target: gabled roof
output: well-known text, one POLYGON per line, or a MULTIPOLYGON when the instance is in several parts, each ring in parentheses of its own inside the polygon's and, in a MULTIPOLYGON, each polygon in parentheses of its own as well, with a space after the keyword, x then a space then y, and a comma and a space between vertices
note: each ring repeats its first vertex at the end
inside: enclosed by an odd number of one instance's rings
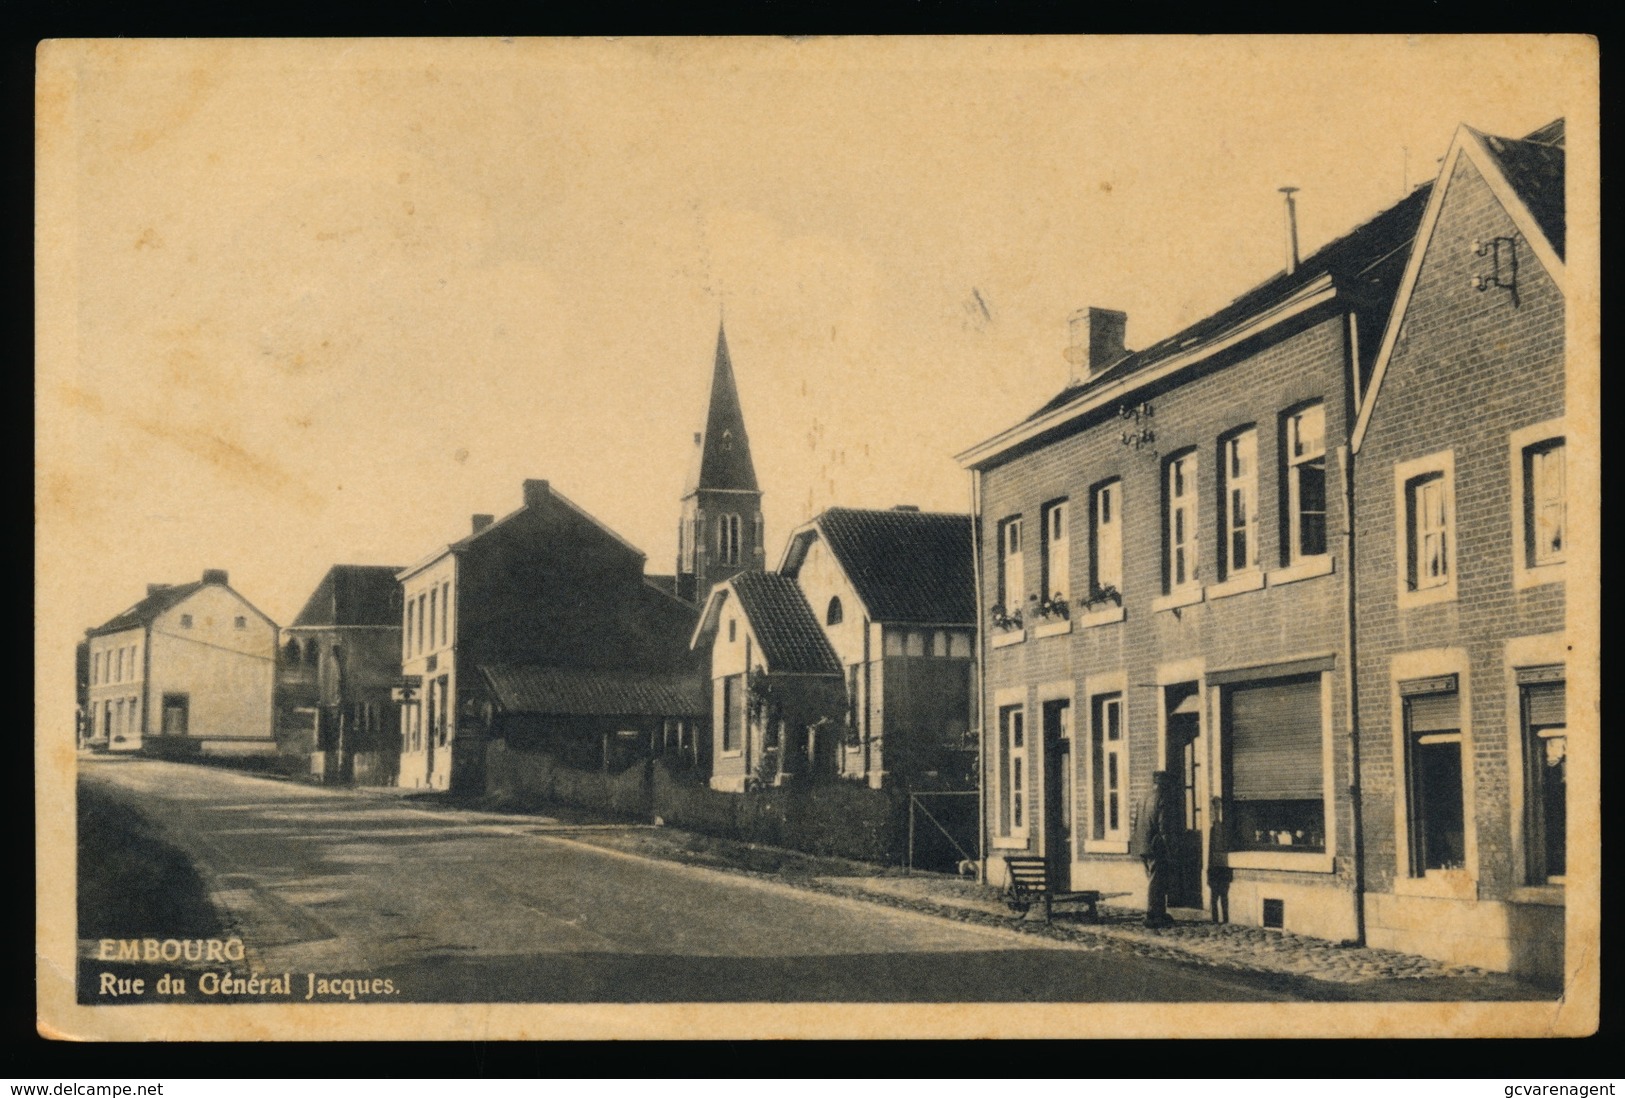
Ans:
POLYGON ((291 627, 336 626, 400 626, 400 587, 395 575, 401 570, 399 566, 335 565, 327 573, 293 622, 291 627))
POLYGON ((987 464, 1009 449, 1060 426, 1106 402, 1122 401, 1135 389, 1201 361, 1277 323, 1343 294, 1381 316, 1397 290, 1432 187, 1425 184, 1372 218, 1303 259, 1292 273, 1278 273, 1208 316, 1142 350, 1133 352, 1081 384, 1070 384, 1018 424, 957 455, 963 466, 974 468, 987 464))
POLYGON ((123 612, 100 625, 87 631, 87 636, 95 636, 119 632, 135 627, 147 625, 168 610, 184 601, 204 586, 200 581, 185 584, 166 586, 152 593, 123 612))
POLYGON ((1410 251, 1351 437, 1351 449, 1357 453, 1363 443, 1424 260, 1460 159, 1469 159, 1529 245, 1529 249, 1546 270, 1560 293, 1567 293, 1563 247, 1565 160, 1563 152, 1563 120, 1548 124, 1522 140, 1491 137, 1466 126, 1460 126, 1444 159, 1417 233, 1418 245, 1410 251))
POLYGON ((841 674, 839 662, 818 619, 795 580, 776 572, 746 571, 716 586, 707 602, 691 646, 697 645, 701 637, 716 631, 720 609, 730 593, 737 598, 748 625, 759 646, 765 670, 771 674, 841 674))
POLYGON ((697 676, 653 673, 633 670, 592 670, 544 666, 503 664, 479 667, 499 707, 507 713, 566 717, 581 716, 610 717, 698 717, 708 712, 705 686, 697 676))
POLYGON ((828 509, 792 535, 779 571, 794 578, 812 542, 821 536, 858 595, 872 621, 929 624, 975 624, 976 618, 971 516, 906 510, 868 510, 836 507, 828 509))
POLYGON ((696 439, 696 451, 684 492, 684 498, 700 490, 711 490, 755 492, 759 490, 724 331, 720 324, 705 426, 696 439))

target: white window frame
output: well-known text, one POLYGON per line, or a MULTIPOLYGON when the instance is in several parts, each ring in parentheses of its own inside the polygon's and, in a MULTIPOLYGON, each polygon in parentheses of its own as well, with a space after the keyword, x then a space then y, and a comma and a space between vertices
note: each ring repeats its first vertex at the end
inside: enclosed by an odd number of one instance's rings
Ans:
POLYGON ((1091 492, 1092 555, 1091 579, 1093 588, 1103 589, 1109 585, 1121 594, 1123 587, 1123 546, 1122 539, 1123 517, 1123 486, 1121 478, 1114 478, 1095 485, 1091 492))
POLYGON ((1022 518, 1017 515, 1004 519, 998 526, 1000 574, 1001 582, 1000 599, 1007 615, 1013 615, 1025 608, 1025 585, 1023 547, 1022 518))
POLYGON ((1324 402, 1316 400, 1291 410, 1285 417, 1282 458, 1285 468, 1287 501, 1286 562, 1292 564, 1326 556, 1329 552, 1329 531, 1330 484, 1326 446, 1326 422, 1324 402), (1319 461, 1322 483, 1321 550, 1314 553, 1306 552, 1301 548, 1304 530, 1301 481, 1303 469, 1319 461), (1301 425, 1310 417, 1318 421, 1318 438, 1314 438, 1299 452, 1302 434, 1301 425))
POLYGON ((1455 502, 1453 451, 1445 451, 1394 465, 1396 559, 1396 577, 1399 606, 1403 609, 1456 599, 1457 595, 1457 530, 1455 502), (1413 585, 1413 568, 1419 572, 1423 566, 1423 525, 1413 514, 1413 498, 1416 488, 1431 477, 1437 477, 1442 494, 1443 524, 1437 532, 1442 535, 1444 578, 1427 586, 1413 585))
POLYGON ((1221 547, 1223 551, 1223 578, 1228 579, 1242 574, 1258 572, 1260 566, 1258 532, 1258 433, 1255 426, 1230 431, 1220 442, 1222 492, 1221 497, 1221 547), (1238 534, 1245 548, 1238 565, 1236 547, 1238 534))
POLYGON ((1198 478, 1199 456, 1194 449, 1170 457, 1164 464, 1163 488, 1165 503, 1166 526, 1164 532, 1165 594, 1172 594, 1200 587, 1199 486, 1198 478), (1185 575, 1179 575, 1181 564, 1185 575))
POLYGON ((1084 849, 1088 852, 1123 852, 1127 850, 1134 808, 1130 797, 1129 736, 1127 720, 1126 692, 1121 689, 1091 693, 1089 700, 1089 724, 1087 822, 1084 849), (1118 800, 1117 827, 1112 826, 1110 811, 1111 782, 1114 762, 1118 800), (1117 740, 1110 739, 1113 712, 1116 720, 1117 740), (1100 810, 1100 828, 1096 829, 1096 809, 1100 810))
POLYGON ((1040 600, 1046 600, 1055 597, 1065 600, 1071 599, 1070 571, 1070 511, 1068 501, 1063 498, 1051 502, 1042 509, 1043 527, 1043 589, 1040 593, 1040 600))
POLYGON ((1025 848, 1028 837, 1028 823, 1031 813, 1030 771, 1028 763, 1030 752, 1030 735, 1026 699, 1020 691, 1012 695, 1001 692, 995 699, 994 732, 992 739, 994 783, 992 799, 995 821, 991 837, 994 847, 1025 848))
POLYGON ((1564 526, 1565 542, 1570 539, 1572 525, 1567 514, 1570 483, 1566 427, 1562 419, 1554 419, 1511 432, 1509 452, 1513 540, 1512 548, 1514 588, 1520 589, 1563 580, 1567 544, 1561 556, 1537 563, 1531 560, 1530 493, 1528 462, 1532 452, 1555 444, 1562 447, 1564 526))

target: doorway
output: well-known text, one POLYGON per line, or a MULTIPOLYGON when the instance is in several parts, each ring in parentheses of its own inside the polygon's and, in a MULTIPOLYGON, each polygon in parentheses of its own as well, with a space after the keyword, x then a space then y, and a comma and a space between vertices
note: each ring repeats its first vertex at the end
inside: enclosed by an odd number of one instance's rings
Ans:
POLYGON ((1070 867, 1073 860, 1072 822, 1073 818, 1071 734, 1071 708, 1069 700, 1045 701, 1042 706, 1042 724, 1044 740, 1044 855, 1061 880, 1070 882, 1070 867))
POLYGON ((1170 907, 1203 908, 1204 802, 1202 798, 1203 764, 1200 746, 1200 696, 1197 683, 1186 683, 1167 687, 1165 691, 1166 767, 1174 782, 1176 795, 1169 826, 1172 843, 1173 871, 1169 897, 1170 907))

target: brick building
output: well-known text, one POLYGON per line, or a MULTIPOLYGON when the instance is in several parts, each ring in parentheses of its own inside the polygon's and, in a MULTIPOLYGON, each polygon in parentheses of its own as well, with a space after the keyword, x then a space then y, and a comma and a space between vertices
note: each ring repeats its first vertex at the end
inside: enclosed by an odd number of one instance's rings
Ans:
POLYGON ((1355 811, 1351 798, 1351 609, 1347 442, 1428 193, 1425 187, 1300 262, 1289 195, 1286 269, 1216 313, 1139 352, 1125 349, 1126 316, 1099 308, 1073 314, 1069 384, 1030 417, 959 456, 972 474, 979 524, 985 850, 990 880, 1003 880, 1002 854, 1043 853, 1077 888, 1096 888, 1144 903, 1145 872, 1128 850, 1134 811, 1158 770, 1169 771, 1180 789, 1173 905, 1200 909, 1226 888, 1230 919, 1340 940, 1358 935, 1355 811))
POLYGON ((1568 646, 1565 631, 1567 557, 1564 136, 1561 120, 1517 141, 1460 129, 1445 158, 1381 348, 1373 382, 1354 433, 1360 738, 1368 939, 1371 944, 1550 979, 1561 971, 1564 921, 1568 646))
POLYGON ((335 565, 327 572, 291 625, 283 629, 277 687, 278 746, 283 753, 308 758, 313 773, 328 782, 392 785, 397 777, 400 751, 399 710, 391 695, 401 676, 402 592, 396 577, 399 566, 335 565))

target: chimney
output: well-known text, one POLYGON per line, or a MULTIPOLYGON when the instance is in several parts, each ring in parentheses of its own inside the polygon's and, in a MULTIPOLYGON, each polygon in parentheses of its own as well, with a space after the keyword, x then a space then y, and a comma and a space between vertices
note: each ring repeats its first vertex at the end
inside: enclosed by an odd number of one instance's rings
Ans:
POLYGON ((1296 272, 1299 264, 1299 253, 1294 194, 1299 188, 1292 186, 1285 186, 1278 189, 1285 196, 1285 273, 1290 276, 1296 272))
POLYGON ((206 585, 216 585, 225 586, 229 584, 228 574, 227 570, 209 569, 202 572, 202 583, 206 585))
POLYGON ((523 503, 528 508, 538 508, 546 501, 550 494, 549 482, 544 479, 526 479, 523 483, 523 503))
POLYGON ((1071 366, 1069 377, 1070 384, 1077 385, 1084 383, 1126 356, 1125 340, 1127 317, 1125 312, 1087 306, 1072 313, 1068 320, 1070 344, 1064 355, 1071 366))
POLYGON ((165 590, 169 589, 171 585, 162 583, 147 584, 147 597, 150 598, 165 590))
POLYGON ((472 534, 477 535, 494 523, 494 516, 490 514, 474 514, 471 519, 472 529, 472 534))

